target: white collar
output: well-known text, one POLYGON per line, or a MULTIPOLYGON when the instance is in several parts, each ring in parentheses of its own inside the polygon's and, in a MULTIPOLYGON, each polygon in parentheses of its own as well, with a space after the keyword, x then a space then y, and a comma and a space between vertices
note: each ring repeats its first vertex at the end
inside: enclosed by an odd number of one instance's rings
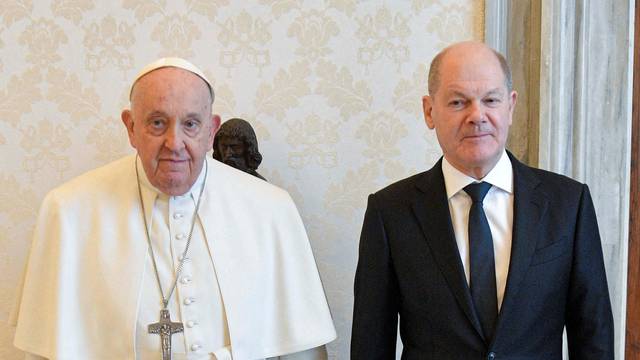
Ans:
MULTIPOLYGON (((140 175, 140 181, 143 187, 149 190, 154 193, 156 197, 164 197, 169 199, 170 195, 164 193, 151 184, 142 165, 141 160, 138 155, 136 162, 136 166, 138 167, 138 172, 140 175)), ((207 159, 204 159, 203 166, 199 175, 194 183, 189 190, 185 193, 175 197, 181 197, 190 195, 193 200, 197 199, 200 192, 200 187, 204 180, 204 176, 207 159)))
POLYGON ((442 168, 448 200, 455 195, 466 186, 472 183, 484 181, 489 183, 498 188, 509 193, 513 193, 513 173, 512 164, 505 150, 503 150, 503 153, 499 160, 496 164, 485 177, 479 180, 473 178, 463 173, 454 167, 443 157, 442 168))

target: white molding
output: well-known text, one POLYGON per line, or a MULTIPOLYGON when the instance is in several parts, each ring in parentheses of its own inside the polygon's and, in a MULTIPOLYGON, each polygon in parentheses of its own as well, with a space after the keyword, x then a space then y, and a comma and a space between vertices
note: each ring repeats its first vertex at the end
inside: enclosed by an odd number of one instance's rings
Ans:
POLYGON ((633 33, 631 0, 543 0, 541 11, 540 112, 539 131, 539 167, 567 175, 589 185, 596 208, 604 252, 616 333, 616 358, 623 358, 626 311, 626 285, 629 199, 631 102, 632 90, 632 48, 633 33))
POLYGON ((509 8, 509 0, 485 0, 485 11, 484 15, 485 21, 484 42, 491 47, 503 54, 507 55, 507 48, 508 26, 509 20, 508 16, 509 8))

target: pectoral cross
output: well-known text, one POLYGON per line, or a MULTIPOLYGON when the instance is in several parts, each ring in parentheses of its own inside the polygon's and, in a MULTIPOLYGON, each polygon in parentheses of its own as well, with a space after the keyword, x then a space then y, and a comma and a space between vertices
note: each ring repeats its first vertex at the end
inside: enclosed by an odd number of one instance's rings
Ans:
POLYGON ((171 338, 174 333, 178 333, 184 330, 183 324, 180 322, 171 322, 170 314, 168 309, 162 309, 160 313, 160 320, 159 322, 148 325, 148 332, 151 334, 159 334, 161 339, 162 353, 162 360, 172 360, 171 338))

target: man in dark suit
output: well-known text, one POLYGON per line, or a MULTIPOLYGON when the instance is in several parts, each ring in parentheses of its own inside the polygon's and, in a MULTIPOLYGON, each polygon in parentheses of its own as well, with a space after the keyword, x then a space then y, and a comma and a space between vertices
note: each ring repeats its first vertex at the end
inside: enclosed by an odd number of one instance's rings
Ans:
POLYGON ((356 360, 394 359, 399 315, 403 348, 402 359, 474 359, 549 360, 562 358, 562 334, 566 326, 570 359, 613 359, 613 321, 595 212, 587 186, 563 176, 525 166, 504 149, 518 93, 512 90, 510 71, 503 56, 481 43, 465 42, 446 48, 433 59, 429 75, 429 95, 422 98, 427 127, 435 130, 444 155, 430 170, 400 181, 370 195, 361 236, 359 258, 355 279, 355 299, 350 358, 356 360))

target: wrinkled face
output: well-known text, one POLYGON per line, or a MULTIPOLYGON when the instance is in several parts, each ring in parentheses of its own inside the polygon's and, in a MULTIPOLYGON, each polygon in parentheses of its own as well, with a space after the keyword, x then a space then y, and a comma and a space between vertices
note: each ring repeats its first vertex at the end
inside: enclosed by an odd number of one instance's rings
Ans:
POLYGON ((505 84, 505 78, 497 58, 489 49, 479 44, 463 44, 452 48, 446 52, 440 67, 440 82, 435 94, 423 98, 425 120, 429 129, 435 129, 439 143, 447 160, 456 168, 462 172, 477 179, 484 177, 496 164, 504 150, 517 96, 515 91, 509 92, 505 84))
POLYGON ((179 68, 168 67, 152 71, 138 80, 134 87, 131 100, 131 110, 122 111, 122 119, 127 129, 131 145, 137 150, 145 172, 151 184, 164 193, 170 195, 181 195, 187 192, 195 182, 203 166, 206 154, 212 147, 214 135, 220 124, 220 118, 211 114, 211 100, 209 91, 205 82, 195 74, 179 68))
POLYGON ((248 169, 247 163, 245 155, 245 146, 244 142, 237 138, 228 136, 223 136, 219 138, 217 151, 220 151, 221 158, 224 163, 240 170, 247 171, 248 169))

